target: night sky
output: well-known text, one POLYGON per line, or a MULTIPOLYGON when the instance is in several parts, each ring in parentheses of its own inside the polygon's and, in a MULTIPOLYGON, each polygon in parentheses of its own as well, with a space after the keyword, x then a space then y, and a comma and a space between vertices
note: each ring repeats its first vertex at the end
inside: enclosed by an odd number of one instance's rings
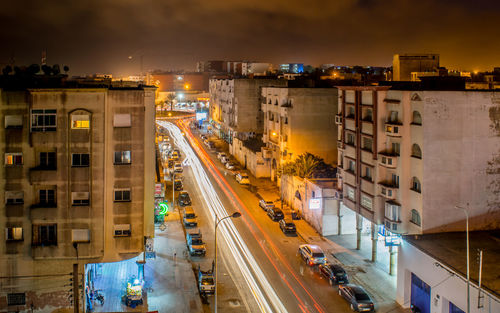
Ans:
POLYGON ((138 73, 140 69, 140 56, 143 55, 144 70, 159 69, 194 69, 196 61, 214 59, 251 60, 274 63, 297 62, 315 65, 322 64, 391 66, 393 53, 417 52, 441 54, 441 64, 450 68, 468 70, 490 70, 495 66, 500 66, 500 1, 494 0, 356 0, 102 0, 3 0, 0 11, 0 66, 14 58, 17 65, 40 63, 41 51, 46 50, 49 64, 70 65, 70 74, 110 73, 117 75, 138 73))

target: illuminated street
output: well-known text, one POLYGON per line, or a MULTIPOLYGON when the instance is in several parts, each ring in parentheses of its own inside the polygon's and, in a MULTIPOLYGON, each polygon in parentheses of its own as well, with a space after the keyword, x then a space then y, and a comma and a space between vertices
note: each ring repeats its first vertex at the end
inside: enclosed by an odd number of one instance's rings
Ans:
MULTIPOLYGON (((222 168, 212 161, 211 153, 207 153, 193 135, 185 122, 181 123, 185 137, 174 124, 161 121, 157 123, 168 130, 174 139, 174 144, 178 146, 186 157, 184 174, 195 186, 188 186, 189 192, 199 193, 205 205, 194 205, 195 211, 203 208, 213 223, 214 213, 224 216, 237 210, 243 213, 242 218, 233 220, 229 219, 222 222, 224 226, 219 228, 220 253, 228 267, 231 277, 239 282, 242 277, 246 286, 239 286, 240 296, 247 299, 249 309, 254 302, 262 312, 350 312, 349 306, 337 293, 337 288, 329 286, 327 281, 321 278, 316 269, 308 267, 297 254, 298 245, 305 243, 304 237, 285 235, 281 232, 276 222, 272 222, 258 205, 258 198, 247 188, 236 183, 230 172, 222 168), (184 138, 189 139, 197 154, 201 156, 202 163, 184 138), (245 290, 253 291, 245 295, 245 290), (249 296, 254 299, 248 301, 249 296)), ((375 296, 380 312, 388 311, 394 308, 394 303, 380 293, 375 296)), ((298 221, 297 225, 306 229, 306 224, 302 221, 298 221)), ((319 238, 309 229, 311 236, 307 240, 319 238)), ((219 300, 219 307, 223 309, 224 303, 219 300)), ((209 264, 210 260, 204 260, 203 264, 209 264)), ((222 292, 219 299, 226 297, 222 292)), ((339 250, 345 252, 341 246, 339 250)))

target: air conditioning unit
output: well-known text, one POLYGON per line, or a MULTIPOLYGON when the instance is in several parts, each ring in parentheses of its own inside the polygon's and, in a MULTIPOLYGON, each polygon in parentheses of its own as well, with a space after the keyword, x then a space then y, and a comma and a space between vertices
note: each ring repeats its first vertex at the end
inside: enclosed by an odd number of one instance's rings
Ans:
POLYGON ((72 242, 75 243, 86 243, 90 242, 90 230, 88 229, 72 229, 72 242))
POLYGON ((130 236, 131 234, 131 225, 129 224, 115 224, 114 227, 114 236, 130 236))

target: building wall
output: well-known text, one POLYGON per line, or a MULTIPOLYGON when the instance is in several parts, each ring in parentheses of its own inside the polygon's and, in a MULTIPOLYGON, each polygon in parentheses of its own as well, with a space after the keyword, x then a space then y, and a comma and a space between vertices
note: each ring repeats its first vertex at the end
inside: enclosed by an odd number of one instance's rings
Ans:
MULTIPOLYGON (((79 262, 81 272, 85 263, 117 261, 133 257, 143 251, 143 236, 153 236, 153 216, 147 209, 153 207, 154 161, 150 152, 154 146, 154 89, 119 90, 87 89, 39 89, 19 92, 1 91, 0 136, 4 138, 0 146, 1 153, 22 153, 23 163, 17 166, 1 166, 0 185, 0 216, 0 272, 12 276, 57 275, 48 286, 47 280, 36 278, 10 279, 0 292, 0 310, 6 310, 6 293, 26 292, 28 306, 32 303, 35 311, 50 312, 53 308, 70 306, 68 298, 68 285, 73 263, 79 262), (57 110, 56 131, 30 132, 31 110, 50 109, 57 110), (32 246, 33 225, 57 223, 57 245, 32 246), (32 207, 38 203, 38 189, 55 185, 56 205, 49 207, 32 207), (56 152, 57 168, 48 170, 40 168, 40 152, 56 152), (115 187, 130 187, 132 191, 132 201, 119 203, 112 202, 115 187), (132 165, 113 165, 114 151, 130 150, 132 154, 132 165), (131 113, 132 127, 113 128, 113 117, 115 113, 131 113), (87 167, 72 167, 72 153, 89 153, 91 164, 87 167), (23 227, 23 241, 6 241, 5 227, 23 227), (24 191, 24 204, 6 204, 5 191, 18 191, 24 191), (72 115, 89 116, 90 127, 86 129, 72 129, 72 115), (90 204, 78 206, 72 204, 72 192, 89 192, 90 204), (114 237, 114 224, 131 224, 132 234, 127 237, 114 237), (22 127, 5 129, 5 115, 22 115, 22 127), (90 241, 77 243, 75 250, 72 232, 76 229, 89 230, 90 241)), ((21 306, 15 310, 24 310, 21 306)))
MULTIPOLYGON (((451 268, 445 269, 446 266, 435 259, 416 248, 404 240, 398 250, 396 301, 405 308, 410 307, 411 291, 411 274, 413 273, 431 287, 430 302, 431 312, 441 312, 445 313, 449 312, 449 303, 451 302, 465 312, 467 312, 467 303, 466 290, 467 286, 466 279, 458 274, 452 275, 454 272, 451 268)), ((490 295, 486 294, 483 300, 484 308, 478 309, 478 291, 473 283, 470 288, 470 313, 491 312, 500 312, 500 299, 497 297, 490 299, 490 295)))
POLYGON ((437 70, 439 66, 439 54, 395 54, 393 58, 393 81, 411 81, 411 72, 432 72, 437 70))
POLYGON ((243 145, 243 141, 237 138, 234 138, 233 143, 230 147, 230 154, 234 156, 241 166, 245 167, 249 170, 251 174, 258 178, 270 177, 270 171, 269 173, 270 165, 269 166, 270 160, 262 158, 262 152, 255 152, 249 149, 243 145))

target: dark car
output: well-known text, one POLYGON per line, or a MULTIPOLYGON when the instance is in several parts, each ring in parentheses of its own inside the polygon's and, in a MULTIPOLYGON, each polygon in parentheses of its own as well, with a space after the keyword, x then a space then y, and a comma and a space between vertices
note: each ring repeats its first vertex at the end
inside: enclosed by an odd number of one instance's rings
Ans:
POLYGON ((350 304, 351 310, 358 312, 370 311, 374 311, 374 306, 373 302, 369 296, 363 288, 359 286, 351 284, 346 284, 344 285, 339 285, 339 294, 347 300, 350 304))
POLYGON ((186 206, 191 205, 191 200, 189 195, 186 191, 182 191, 179 193, 178 202, 180 206, 186 206))
POLYGON ((281 219, 279 222, 280 229, 281 229, 283 233, 291 233, 295 234, 296 232, 296 227, 294 223, 291 220, 287 219, 281 219))
POLYGON ((268 216, 274 221, 278 221, 284 218, 284 215, 280 208, 272 208, 267 211, 268 216))
POLYGON ((339 265, 333 264, 332 264, 328 262, 327 263, 319 265, 319 271, 325 278, 329 280, 330 285, 339 284, 348 284, 348 276, 344 269, 339 265))
POLYGON ((174 182, 174 190, 179 191, 183 190, 183 184, 181 179, 175 179, 174 182))

